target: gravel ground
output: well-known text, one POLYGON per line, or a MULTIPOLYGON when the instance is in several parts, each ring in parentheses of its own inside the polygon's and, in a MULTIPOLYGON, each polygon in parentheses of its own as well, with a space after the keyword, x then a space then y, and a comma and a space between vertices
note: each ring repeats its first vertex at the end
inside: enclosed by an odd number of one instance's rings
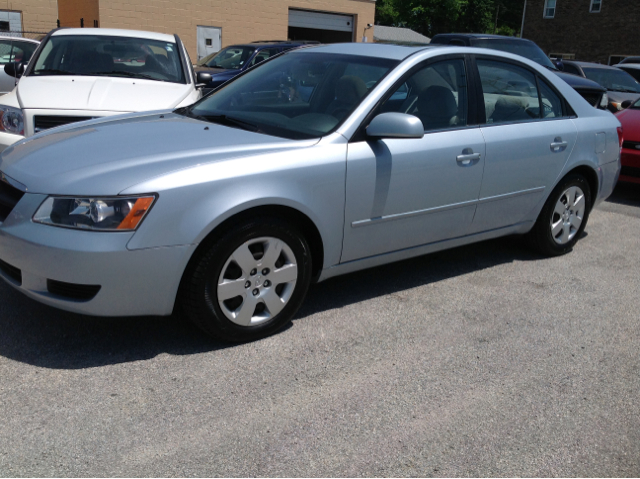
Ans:
POLYGON ((210 341, 181 318, 94 319, 62 312, 38 304, 0 283, 0 476, 640 476, 640 185, 619 187, 612 199, 593 212, 585 236, 569 256, 543 260, 527 250, 518 238, 504 238, 337 278, 314 286, 292 326, 272 338, 236 347, 210 341))

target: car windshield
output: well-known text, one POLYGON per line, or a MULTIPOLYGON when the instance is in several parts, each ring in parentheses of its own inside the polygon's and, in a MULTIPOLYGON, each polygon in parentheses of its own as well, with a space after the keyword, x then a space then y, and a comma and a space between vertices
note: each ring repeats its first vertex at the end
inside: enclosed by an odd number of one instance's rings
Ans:
POLYGON ((185 83, 185 77, 176 43, 140 38, 93 35, 54 35, 48 39, 34 65, 31 75, 78 75, 139 78, 144 79, 180 83, 185 83))
POLYGON ((351 55, 323 53, 305 50, 288 53, 268 61, 233 80, 189 108, 177 110, 178 113, 225 125, 292 139, 305 139, 321 137, 335 130, 362 101, 387 73, 399 63, 395 60, 351 55))
POLYGON ((595 68, 583 67, 583 70, 587 78, 598 83, 608 90, 614 91, 625 92, 640 93, 640 85, 634 78, 624 71, 616 69, 602 68, 595 68))
POLYGON ((256 49, 255 47, 243 46, 231 46, 205 57, 198 61, 197 64, 199 66, 215 68, 232 69, 236 70, 242 68, 252 56, 256 49))
POLYGON ((475 39, 473 45, 477 47, 499 50, 519 55, 529 59, 543 66, 553 70, 558 70, 555 66, 539 47, 534 43, 527 41, 500 39, 475 39))

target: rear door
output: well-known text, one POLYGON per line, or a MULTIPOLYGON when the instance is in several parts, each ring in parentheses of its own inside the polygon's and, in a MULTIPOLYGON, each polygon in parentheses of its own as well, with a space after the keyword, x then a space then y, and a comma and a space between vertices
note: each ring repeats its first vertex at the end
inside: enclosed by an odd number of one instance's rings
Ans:
POLYGON ((481 129, 486 142, 486 156, 478 206, 471 230, 472 233, 513 225, 529 220, 540 201, 548 195, 567 161, 576 141, 578 131, 569 116, 569 109, 558 92, 538 74, 527 66, 518 62, 487 56, 478 56, 476 62, 482 89, 481 109, 485 117, 481 129))

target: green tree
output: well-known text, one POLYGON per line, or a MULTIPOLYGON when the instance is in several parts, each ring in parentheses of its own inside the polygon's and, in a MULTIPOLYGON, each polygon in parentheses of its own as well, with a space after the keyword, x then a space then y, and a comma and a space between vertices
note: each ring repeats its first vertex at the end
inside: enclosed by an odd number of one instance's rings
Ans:
POLYGON ((457 27, 459 32, 464 32, 483 33, 492 32, 494 24, 495 0, 465 0, 461 7, 461 11, 457 27))

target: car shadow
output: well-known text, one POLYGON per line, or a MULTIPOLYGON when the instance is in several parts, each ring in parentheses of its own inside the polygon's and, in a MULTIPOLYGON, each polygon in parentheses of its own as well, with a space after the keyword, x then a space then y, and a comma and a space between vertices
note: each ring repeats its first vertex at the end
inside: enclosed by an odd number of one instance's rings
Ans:
MULTIPOLYGON (((163 353, 175 355, 188 355, 219 350, 234 346, 208 338, 181 315, 157 317, 99 318, 64 312, 36 302, 16 292, 3 282, 0 287, 0 355, 10 359, 40 367, 58 369, 81 369, 149 359, 163 353)), ((312 286, 307 299, 294 320, 301 320, 319 312, 360 302, 375 297, 413 288, 513 261, 534 260, 540 258, 525 247, 519 237, 507 237, 428 255, 335 278, 312 286)))
POLYGON ((606 201, 623 205, 632 206, 640 206, 640 184, 634 183, 618 182, 612 194, 606 201))

